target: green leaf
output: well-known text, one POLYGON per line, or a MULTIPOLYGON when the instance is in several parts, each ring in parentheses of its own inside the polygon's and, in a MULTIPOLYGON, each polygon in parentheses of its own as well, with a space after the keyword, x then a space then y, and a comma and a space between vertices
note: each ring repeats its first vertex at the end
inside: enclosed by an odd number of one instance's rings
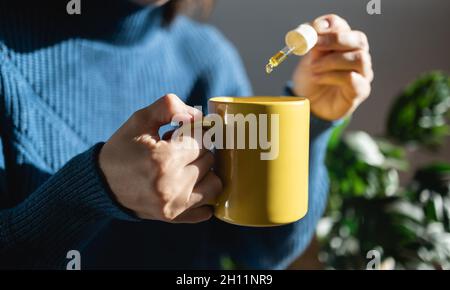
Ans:
POLYGON ((396 99, 388 116, 387 127, 387 133, 389 137, 394 139, 401 143, 416 143, 431 148, 441 145, 446 137, 450 135, 450 127, 447 125, 450 108, 450 79, 447 74, 440 72, 432 72, 422 76, 406 88, 404 92, 396 99))
POLYGON ((332 150, 336 148, 340 141, 343 133, 350 123, 351 118, 350 116, 346 118, 345 118, 342 123, 335 128, 334 128, 329 140, 328 145, 329 150, 332 150))

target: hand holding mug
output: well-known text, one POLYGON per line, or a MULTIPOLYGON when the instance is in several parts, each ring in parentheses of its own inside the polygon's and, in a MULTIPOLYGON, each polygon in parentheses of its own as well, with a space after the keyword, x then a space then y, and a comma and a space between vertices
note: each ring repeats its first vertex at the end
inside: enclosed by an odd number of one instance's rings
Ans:
POLYGON ((202 148, 193 137, 185 136, 169 140, 161 139, 158 134, 159 128, 163 125, 170 123, 175 116, 179 120, 189 121, 201 112, 183 103, 177 96, 169 94, 163 97, 151 105, 134 113, 128 121, 109 139, 100 152, 99 163, 108 183, 118 202, 141 218, 176 223, 180 222, 187 223, 201 222, 210 218, 213 212, 212 207, 218 194, 222 191, 222 185, 220 180, 211 170, 214 162, 214 158, 211 152, 202 148))

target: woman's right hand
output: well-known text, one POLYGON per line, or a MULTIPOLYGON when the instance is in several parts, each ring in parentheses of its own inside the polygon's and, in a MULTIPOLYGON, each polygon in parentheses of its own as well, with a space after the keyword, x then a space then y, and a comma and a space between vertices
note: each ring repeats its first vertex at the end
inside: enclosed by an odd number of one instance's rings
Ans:
POLYGON ((222 185, 220 179, 211 171, 214 161, 213 154, 201 146, 194 138, 187 136, 163 140, 158 136, 158 131, 161 126, 170 123, 175 116, 179 120, 191 120, 201 112, 185 104, 176 95, 170 94, 163 97, 151 105, 134 113, 128 121, 110 138, 100 151, 99 163, 108 183, 118 202, 141 218, 169 222, 195 223, 209 219, 212 215, 212 207, 218 194, 222 192, 222 185))

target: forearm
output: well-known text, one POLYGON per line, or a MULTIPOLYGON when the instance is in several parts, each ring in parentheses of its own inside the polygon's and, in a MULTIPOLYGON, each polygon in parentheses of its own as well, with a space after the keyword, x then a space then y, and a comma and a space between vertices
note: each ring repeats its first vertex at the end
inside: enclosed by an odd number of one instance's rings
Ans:
POLYGON ((60 170, 26 198, 25 200, 15 207, 0 211, 0 258, 0 267, 34 267, 57 268, 61 267, 68 250, 77 249, 86 238, 85 232, 88 227, 109 218, 131 219, 131 217, 119 207, 111 197, 101 175, 97 162, 97 157, 101 144, 98 144, 89 150, 77 156, 71 160, 60 170), (9 260, 15 264, 5 264, 9 260))

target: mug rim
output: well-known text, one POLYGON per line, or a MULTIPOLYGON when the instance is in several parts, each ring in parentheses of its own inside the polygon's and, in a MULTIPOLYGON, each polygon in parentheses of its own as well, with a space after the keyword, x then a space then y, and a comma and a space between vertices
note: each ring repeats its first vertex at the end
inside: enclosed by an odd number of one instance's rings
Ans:
POLYGON ((248 104, 252 105, 256 104, 265 105, 286 105, 299 104, 303 104, 309 100, 305 97, 291 96, 252 96, 248 97, 216 96, 218 97, 213 97, 208 100, 213 103, 234 104, 248 104))

